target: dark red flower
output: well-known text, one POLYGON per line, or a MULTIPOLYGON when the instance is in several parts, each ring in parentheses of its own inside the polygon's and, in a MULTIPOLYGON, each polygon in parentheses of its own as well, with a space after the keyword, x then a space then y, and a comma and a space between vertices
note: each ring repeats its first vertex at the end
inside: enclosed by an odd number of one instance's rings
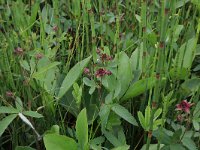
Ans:
POLYGON ((43 57, 43 54, 39 53, 35 55, 35 58, 39 60, 40 59, 43 57))
POLYGON ((10 91, 7 91, 6 94, 7 97, 13 97, 14 95, 14 93, 10 91))
POLYGON ((58 30, 58 26, 54 26, 53 29, 53 31, 57 32, 58 30))
POLYGON ((183 100, 182 102, 181 100, 181 103, 176 105, 176 110, 180 111, 184 111, 186 113, 190 113, 190 107, 194 105, 194 103, 187 102, 187 100, 183 100))
POLYGON ((89 75, 90 71, 89 68, 84 68, 84 74, 89 75))
POLYGON ((105 70, 106 74, 107 75, 111 75, 113 73, 111 71, 107 70, 105 70))
POLYGON ((100 59, 101 57, 102 62, 107 61, 113 60, 112 59, 112 57, 106 54, 101 54, 100 59))
POLYGON ((97 70, 95 74, 95 75, 97 78, 102 77, 105 75, 106 75, 105 69, 103 68, 101 68, 97 70))
POLYGON ((177 117, 177 121, 182 122, 184 118, 183 117, 180 113, 177 117))
POLYGON ((96 52, 98 53, 96 54, 101 54, 101 49, 99 48, 97 48, 96 52))
POLYGON ((19 47, 18 47, 14 49, 14 54, 17 55, 23 55, 23 49, 19 47))
POLYGON ((101 68, 97 70, 95 74, 95 75, 97 78, 102 77, 106 75, 111 75, 113 73, 110 71, 105 69, 105 68, 101 68))
POLYGON ((103 62, 107 60, 107 55, 105 54, 101 54, 101 59, 103 62))

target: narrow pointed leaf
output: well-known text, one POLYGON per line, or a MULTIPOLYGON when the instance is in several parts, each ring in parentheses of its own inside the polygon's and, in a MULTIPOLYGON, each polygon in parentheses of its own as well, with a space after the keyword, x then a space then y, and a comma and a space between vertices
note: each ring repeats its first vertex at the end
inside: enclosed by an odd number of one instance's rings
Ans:
POLYGON ((4 132, 11 122, 16 118, 17 114, 14 114, 10 115, 6 117, 0 121, 0 138, 4 132))
POLYGON ((44 142, 46 149, 47 150, 78 150, 77 144, 73 139, 66 136, 55 134, 46 134, 44 137, 44 142))
POLYGON ((132 79, 133 79, 132 68, 131 69, 129 58, 125 52, 121 52, 119 55, 119 59, 118 62, 119 60, 118 72, 117 76, 119 81, 120 81, 121 85, 121 90, 119 96, 119 97, 123 96, 123 95, 126 91, 127 90, 132 79))
POLYGON ((79 114, 77 118, 76 125, 76 133, 78 140, 79 145, 80 143, 81 148, 85 148, 87 146, 88 142, 88 125, 87 118, 86 109, 83 109, 79 114))
POLYGON ((154 78, 146 78, 148 79, 143 79, 136 82, 131 85, 125 94, 121 99, 123 101, 124 101, 137 96, 143 93, 154 86, 156 82, 156 79, 154 78))
POLYGON ((59 62, 54 62, 50 64, 49 64, 46 66, 42 68, 39 69, 41 70, 32 74, 32 77, 37 79, 38 78, 49 70, 55 67, 61 63, 59 62))
POLYGON ((147 106, 145 110, 145 126, 148 127, 149 126, 151 114, 151 110, 150 106, 147 106))
POLYGON ((19 113, 19 110, 18 110, 14 108, 9 106, 10 107, 2 106, 0 108, 0 113, 19 113))
POLYGON ((43 116, 35 111, 24 111, 23 113, 24 115, 36 118, 42 118, 43 116))
POLYGON ((125 120, 130 123, 136 126, 138 126, 137 122, 131 113, 124 107, 118 104, 113 104, 111 109, 118 115, 125 120))
POLYGON ((145 119, 142 113, 142 112, 139 111, 138 114, 138 118, 140 122, 140 123, 144 130, 146 130, 146 125, 145 127, 146 123, 145 125, 145 119))
POLYGON ((64 95, 69 89, 73 84, 79 77, 81 74, 83 70, 87 65, 89 62, 91 58, 91 56, 87 58, 78 63, 70 70, 62 83, 62 84, 59 91, 58 96, 58 98, 62 98, 64 95))

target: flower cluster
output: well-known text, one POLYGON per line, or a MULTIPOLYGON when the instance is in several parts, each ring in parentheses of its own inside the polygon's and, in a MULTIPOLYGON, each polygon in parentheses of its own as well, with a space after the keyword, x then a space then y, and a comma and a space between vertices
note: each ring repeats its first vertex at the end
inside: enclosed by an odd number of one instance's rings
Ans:
POLYGON ((58 30, 58 26, 54 26, 53 29, 53 31, 57 32, 58 30))
POLYGON ((43 58, 43 54, 41 53, 37 53, 35 56, 36 59, 38 60, 42 58, 43 58))
POLYGON ((22 55, 23 55, 23 49, 19 47, 18 47, 14 49, 14 54, 19 56, 22 55))
POLYGON ((14 93, 10 91, 7 91, 6 94, 7 97, 14 97, 14 93))
POLYGON ((112 60, 112 57, 106 54, 101 54, 100 57, 102 61, 103 62, 112 60))
POLYGON ((111 75, 113 73, 110 71, 105 69, 105 68, 102 68, 98 69, 95 73, 95 75, 97 78, 102 77, 106 75, 111 75))
POLYGON ((190 107, 194 105, 194 103, 187 102, 187 100, 183 100, 182 102, 181 100, 181 103, 176 105, 176 110, 178 111, 182 111, 188 114, 190 113, 190 107))
POLYGON ((89 68, 84 68, 84 74, 89 75, 90 75, 90 71, 89 68))
MULTIPOLYGON (((106 75, 110 75, 113 73, 111 71, 107 70, 104 68, 98 68, 100 69, 96 70, 95 75, 94 73, 95 77, 100 78, 106 75)), ((91 76, 91 72, 90 72, 89 68, 84 68, 84 71, 83 71, 85 75, 91 76)))
POLYGON ((102 53, 103 50, 99 48, 98 47, 96 51, 100 58, 102 62, 111 61, 113 59, 112 56, 110 56, 104 53, 102 53))
POLYGON ((185 121, 188 120, 188 114, 190 114, 190 107, 194 105, 194 103, 187 102, 187 100, 182 100, 181 103, 180 103, 176 105, 176 109, 179 113, 177 116, 177 121, 182 122, 185 120, 185 121))

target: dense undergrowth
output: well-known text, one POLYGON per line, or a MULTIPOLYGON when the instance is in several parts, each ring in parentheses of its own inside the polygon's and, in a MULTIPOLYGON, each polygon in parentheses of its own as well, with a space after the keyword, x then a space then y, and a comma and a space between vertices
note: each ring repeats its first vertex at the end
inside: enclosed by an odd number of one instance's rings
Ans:
POLYGON ((20 150, 44 149, 51 150, 90 150, 112 149, 117 150, 136 150, 140 149, 153 150, 196 150, 200 149, 200 42, 199 38, 200 24, 200 5, 199 0, 142 0, 136 1, 126 0, 31 0, 0 0, 0 127, 0 149, 5 150, 13 149, 20 150))

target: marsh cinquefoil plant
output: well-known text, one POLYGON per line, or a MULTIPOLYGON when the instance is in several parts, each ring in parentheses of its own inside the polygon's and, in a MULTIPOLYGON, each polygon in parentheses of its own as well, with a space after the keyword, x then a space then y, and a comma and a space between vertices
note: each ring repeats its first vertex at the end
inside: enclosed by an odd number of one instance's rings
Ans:
POLYGON ((99 150, 103 149, 124 150, 133 149, 180 150, 184 149, 195 150, 200 149, 200 101, 200 47, 199 43, 200 19, 200 6, 198 0, 143 0, 137 1, 108 0, 49 0, 45 1, 35 0, 17 0, 13 1, 1 0, 0 5, 0 123, 0 148, 4 150, 13 149, 19 150, 24 149, 30 150, 35 149, 40 150, 63 149, 99 150))

